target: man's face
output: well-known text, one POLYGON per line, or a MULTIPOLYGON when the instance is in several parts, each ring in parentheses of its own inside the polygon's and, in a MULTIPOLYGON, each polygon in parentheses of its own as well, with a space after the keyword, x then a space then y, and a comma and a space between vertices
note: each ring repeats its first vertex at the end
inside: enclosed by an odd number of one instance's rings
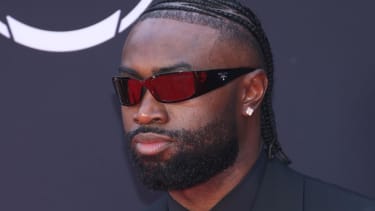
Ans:
MULTIPOLYGON (((125 131, 127 135, 131 151, 142 180, 148 186, 153 189, 183 189, 205 181, 234 163, 237 156, 238 147, 237 122, 236 116, 240 116, 239 102, 238 80, 234 80, 225 86, 198 97, 177 103, 161 103, 155 100, 148 91, 144 94, 141 102, 134 106, 122 106, 123 122, 125 131)), ((135 26, 129 35, 124 47, 121 65, 136 72, 137 77, 145 79, 162 70, 174 71, 215 69, 252 66, 248 60, 238 52, 234 46, 219 39, 219 31, 208 27, 165 19, 147 19, 135 26)), ((135 73, 122 72, 123 75, 130 76, 135 73)))

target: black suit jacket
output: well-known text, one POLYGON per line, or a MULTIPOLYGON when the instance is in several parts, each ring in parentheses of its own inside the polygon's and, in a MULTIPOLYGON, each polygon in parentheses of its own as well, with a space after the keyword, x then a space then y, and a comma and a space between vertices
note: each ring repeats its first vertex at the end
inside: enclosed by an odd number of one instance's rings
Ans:
MULTIPOLYGON (((268 161, 265 173, 256 198, 254 208, 252 211, 375 211, 375 201, 367 198, 360 195, 343 189, 334 185, 325 183, 301 174, 291 169, 287 166, 275 160, 276 161, 268 161)), ((167 197, 163 197, 153 204, 149 210, 154 211, 168 211, 167 197)))

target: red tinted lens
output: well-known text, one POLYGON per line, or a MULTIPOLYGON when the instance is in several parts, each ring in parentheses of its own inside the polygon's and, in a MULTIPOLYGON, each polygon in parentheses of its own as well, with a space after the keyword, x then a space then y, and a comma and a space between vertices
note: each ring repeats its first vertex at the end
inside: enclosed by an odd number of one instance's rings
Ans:
POLYGON ((134 79, 126 78, 115 78, 114 81, 115 86, 118 94, 120 98, 122 104, 127 106, 134 105, 140 102, 142 93, 142 83, 139 81, 134 79))
POLYGON ((127 82, 127 97, 129 104, 133 105, 139 103, 141 99, 142 91, 142 84, 140 81, 133 79, 128 79, 127 82))
POLYGON ((156 99, 162 102, 175 102, 184 100, 189 98, 194 95, 195 91, 195 81, 193 72, 178 72, 180 73, 175 73, 160 75, 146 82, 146 85, 156 99))

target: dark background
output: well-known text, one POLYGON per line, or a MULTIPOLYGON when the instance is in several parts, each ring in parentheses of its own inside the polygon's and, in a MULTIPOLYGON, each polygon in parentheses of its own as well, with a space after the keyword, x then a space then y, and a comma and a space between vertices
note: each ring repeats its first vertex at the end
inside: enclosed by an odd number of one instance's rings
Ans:
MULTIPOLYGON (((120 61, 121 50, 126 32, 103 44, 86 50, 67 53, 54 53, 39 51, 22 46, 0 35, 0 210, 9 211, 34 210, 45 211, 66 211, 139 210, 150 204, 157 194, 144 189, 134 176, 123 149, 124 143, 118 105, 114 102, 111 76, 115 74, 120 61)), ((374 137, 375 80, 374 38, 375 34, 373 9, 375 5, 372 1, 328 0, 305 1, 295 0, 254 0, 245 2, 258 14, 269 37, 275 57, 276 74, 275 95, 275 107, 280 139, 285 150, 293 161, 292 167, 304 173, 375 198, 374 137)), ((124 17, 139 1, 67 0, 61 1, 39 0, 35 1, 17 0, 0 0, 0 21, 6 23, 7 14, 30 25, 49 30, 72 30, 88 26, 101 20, 120 8, 124 17)))

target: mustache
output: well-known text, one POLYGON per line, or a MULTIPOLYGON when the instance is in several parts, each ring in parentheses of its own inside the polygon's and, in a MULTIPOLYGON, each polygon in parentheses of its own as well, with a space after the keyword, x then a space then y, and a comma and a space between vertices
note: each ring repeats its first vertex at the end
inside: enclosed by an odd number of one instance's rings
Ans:
POLYGON ((168 130, 156 127, 151 127, 141 126, 135 130, 125 133, 125 136, 128 141, 131 141, 134 137, 135 136, 141 133, 153 133, 168 136, 172 138, 178 138, 183 131, 181 130, 168 130))

